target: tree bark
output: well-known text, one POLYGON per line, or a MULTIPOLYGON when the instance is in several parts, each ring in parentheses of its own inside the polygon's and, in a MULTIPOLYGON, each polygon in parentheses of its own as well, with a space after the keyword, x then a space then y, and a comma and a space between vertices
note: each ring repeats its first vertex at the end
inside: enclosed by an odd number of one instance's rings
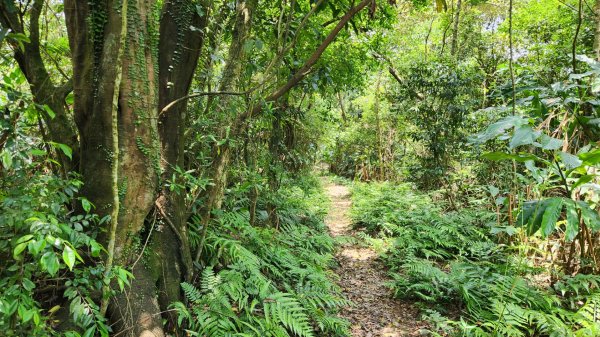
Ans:
POLYGON ((456 55, 458 44, 458 36, 460 17, 461 8, 462 4, 462 0, 457 0, 456 10, 454 20, 453 32, 451 46, 451 55, 456 55))
MULTIPOLYGON (((159 112, 171 102, 188 95, 204 40, 202 32, 207 24, 206 16, 200 17, 190 0, 177 0, 164 3, 160 28, 159 55, 159 112)), ((171 221, 173 225, 166 230, 169 241, 176 243, 175 246, 162 245, 159 249, 161 255, 163 280, 159 282, 161 286, 161 306, 165 308, 173 301, 180 298, 179 283, 183 280, 191 281, 193 273, 192 258, 187 225, 187 212, 184 192, 173 192, 164 185, 156 206, 161 208, 166 221, 171 221)), ((175 167, 184 168, 184 141, 186 113, 187 107, 185 100, 167 112, 160 115, 158 128, 161 142, 163 181, 171 180, 175 167)), ((206 3, 201 3, 202 7, 206 13, 206 3)))
POLYGON ((593 8, 593 12, 595 21, 594 42, 593 48, 594 50, 595 55, 595 59, 600 62, 600 0, 596 0, 595 4, 593 8))
POLYGON ((283 138, 282 121, 282 116, 285 112, 287 105, 287 101, 285 105, 281 107, 274 113, 268 147, 269 149, 269 163, 267 169, 267 175, 269 188, 271 197, 267 203, 267 211, 270 225, 278 229, 279 227, 279 217, 277 211, 277 207, 275 203, 272 199, 276 197, 276 194, 280 187, 280 184, 278 175, 278 171, 282 168, 280 164, 281 160, 281 151, 283 138))
MULTIPOLYGON (((140 254, 137 245, 147 217, 155 202, 161 169, 160 152, 162 147, 167 163, 172 164, 178 162, 182 146, 179 138, 180 128, 169 134, 161 128, 166 139, 159 145, 158 110, 160 97, 162 103, 181 93, 187 93, 188 83, 170 92, 164 89, 165 83, 159 83, 160 72, 156 65, 165 65, 156 59, 156 50, 160 44, 166 56, 173 56, 168 51, 172 46, 159 42, 153 27, 159 27, 157 5, 154 0, 128 0, 127 27, 122 27, 122 1, 91 2, 72 0, 65 0, 65 14, 72 54, 74 81, 74 111, 81 142, 81 171, 85 184, 82 193, 96 205, 96 211, 101 216, 112 213, 114 205, 112 201, 116 196, 120 199, 119 215, 114 235, 114 258, 116 263, 127 266, 140 254), (118 117, 117 121, 119 158, 115 158, 112 150, 112 107, 115 94, 118 99, 118 117), (115 162, 117 163, 118 190, 111 185, 111 171, 115 162), (126 28, 125 45, 121 47, 120 38, 126 28), (120 48, 124 48, 121 64, 118 59, 120 48), (116 86, 120 68, 122 81, 116 86)), ((109 317, 116 331, 128 336, 165 336, 161 320, 161 312, 168 302, 179 299, 178 285, 182 278, 171 276, 189 271, 180 267, 181 253, 164 247, 179 247, 172 232, 165 230, 162 236, 157 235, 152 241, 150 255, 145 263, 137 265, 132 271, 135 277, 128 292, 117 294, 109 308, 109 317), (158 297, 157 283, 161 291, 158 297), (169 263, 168 271, 164 263, 169 263)), ((178 121, 184 110, 179 107, 179 111, 168 115, 161 122, 171 126, 178 121)), ((160 29, 168 31, 171 27, 165 22, 175 17, 180 18, 177 13, 163 14, 164 21, 160 29)), ((165 10, 176 7, 175 2, 166 1, 164 5, 165 10)), ((195 61, 185 61, 188 70, 195 67, 195 61)))
POLYGON ((380 89, 382 72, 380 70, 377 78, 376 91, 374 99, 375 99, 373 108, 375 115, 376 128, 377 138, 378 164, 378 169, 379 173, 378 175, 378 179, 383 180, 385 179, 385 165, 383 153, 383 140, 381 123, 380 112, 380 89))

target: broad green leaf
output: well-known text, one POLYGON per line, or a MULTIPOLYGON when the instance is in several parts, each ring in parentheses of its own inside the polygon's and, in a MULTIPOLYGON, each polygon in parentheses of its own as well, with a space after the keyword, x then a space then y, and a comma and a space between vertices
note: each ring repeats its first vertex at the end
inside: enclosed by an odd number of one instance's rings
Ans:
POLYGON ((585 165, 594 165, 600 162, 600 149, 595 149, 595 150, 585 153, 583 153, 579 154, 579 159, 581 159, 585 165))
POLYGON ((513 149, 519 146, 526 145, 532 145, 539 136, 540 131, 534 131, 530 126, 526 125, 518 128, 515 132, 509 143, 509 148, 513 149))
POLYGON ((548 204, 548 199, 538 202, 535 206, 534 211, 528 222, 527 231, 528 235, 532 235, 536 233, 540 228, 542 224, 542 220, 548 204))
POLYGON ((566 216, 567 220, 566 222, 565 239, 569 242, 573 240, 576 236, 579 231, 579 218, 577 212, 576 206, 574 202, 570 201, 571 202, 566 202, 566 216))
POLYGON ((579 54, 575 56, 576 60, 583 62, 591 66, 598 64, 598 61, 589 57, 589 56, 581 54, 579 54))
POLYGON ((31 155, 36 156, 42 156, 46 155, 46 151, 38 149, 33 149, 29 151, 31 155))
POLYGON ((534 161, 532 160, 530 160, 525 162, 525 166, 531 173, 531 174, 533 177, 538 183, 542 183, 543 181, 543 177, 541 173, 540 172, 541 170, 536 166, 534 161))
POLYGON ((596 175, 590 175, 586 174, 581 176, 580 176, 578 180, 572 185, 572 189, 576 188, 593 180, 594 177, 596 177, 596 175))
POLYGON ((3 310, 6 315, 7 316, 11 316, 17 311, 18 305, 19 304, 18 300, 14 300, 12 301, 7 303, 5 306, 4 310, 3 310))
POLYGON ((64 144, 60 143, 52 142, 48 142, 53 146, 58 148, 70 159, 72 159, 72 149, 68 146, 64 144))
POLYGON ((20 255, 27 247, 28 243, 33 237, 33 235, 29 234, 21 237, 16 241, 16 245, 13 251, 13 257, 14 259, 18 259, 20 255))
POLYGON ((24 278, 22 282, 22 285, 25 290, 30 291, 35 288, 35 283, 30 280, 26 278, 24 278))
POLYGON ((499 136, 503 134, 510 128, 515 127, 519 127, 528 124, 528 119, 520 116, 509 116, 502 119, 497 122, 492 124, 483 132, 476 134, 472 141, 472 142, 481 144, 499 136))
POLYGON ((46 241, 44 240, 33 240, 28 243, 28 249, 29 253, 35 256, 39 255, 41 252, 46 246, 46 241))
POLYGON ((578 74, 571 74, 569 75, 569 79, 576 80, 578 80, 592 75, 597 73, 594 71, 589 71, 584 73, 578 74))
POLYGON ((14 249, 13 252, 13 258, 15 259, 19 259, 20 254, 24 251, 27 246, 27 243, 23 242, 24 243, 17 244, 14 249))
POLYGON ((564 167, 568 170, 574 169, 582 165, 582 161, 576 156, 562 151, 558 153, 561 160, 561 162, 566 166, 564 167))
POLYGON ((89 213, 91 209, 92 205, 90 201, 88 199, 84 198, 82 198, 81 201, 82 207, 86 213, 89 213))
POLYGON ((20 317, 23 323, 27 322, 32 318, 33 314, 33 312, 29 310, 22 304, 18 306, 18 314, 20 317))
POLYGON ((93 337, 95 333, 96 329, 96 326, 94 325, 92 326, 86 330, 82 336, 83 337, 93 337))
POLYGON ((55 114, 53 110, 47 105, 43 105, 42 107, 44 110, 48 115, 51 119, 53 119, 55 118, 55 114))
POLYGON ((55 253, 51 251, 44 253, 40 261, 43 270, 46 270, 51 276, 55 276, 59 269, 59 261, 55 253))
POLYGON ((490 233, 495 234, 502 233, 506 233, 507 235, 512 236, 517 232, 517 229, 513 226, 505 226, 497 227, 495 226, 491 228, 490 233))
POLYGON ((13 159, 11 154, 7 151, 3 151, 1 152, 0 153, 0 160, 4 168, 9 169, 12 167, 13 159))
POLYGON ((537 201, 528 201, 523 203, 519 210, 519 212, 516 219, 516 225, 519 227, 525 226, 529 221, 529 220, 534 213, 535 210, 539 202, 539 201, 535 200, 537 201))
POLYGON ((32 234, 28 234, 26 235, 25 235, 19 238, 16 242, 17 243, 25 243, 33 238, 33 236, 32 234))
POLYGON ((542 134, 539 140, 539 144, 540 144, 542 149, 547 150, 555 150, 560 149, 563 145, 563 140, 557 139, 549 136, 545 134, 542 134))
POLYGON ((75 254, 73 250, 69 245, 65 245, 62 256, 65 263, 69 268, 71 270, 72 270, 75 263, 75 258, 76 260, 75 254))
POLYGON ((102 249, 102 247, 97 241, 93 240, 90 242, 91 255, 94 257, 98 257, 99 256, 102 249))
POLYGON ((36 326, 40 326, 41 321, 40 314, 36 311, 34 311, 33 316, 33 321, 36 326))
POLYGON ((71 92, 66 96, 65 101, 65 103, 68 105, 73 105, 74 103, 74 96, 73 92, 71 92))
POLYGON ((577 203, 581 212, 581 215, 585 224, 593 231, 597 231, 600 227, 600 216, 597 211, 592 209, 585 201, 577 201, 577 203))
POLYGON ((556 223, 561 214, 563 202, 562 198, 555 197, 547 199, 547 206, 545 210, 542 218, 541 227, 542 236, 545 237, 549 236, 554 230, 556 226, 556 223))
POLYGON ((499 160, 515 160, 518 162, 524 162, 529 161, 542 160, 540 158, 534 155, 526 153, 515 154, 511 154, 503 152, 491 152, 481 155, 485 159, 498 161, 499 160))

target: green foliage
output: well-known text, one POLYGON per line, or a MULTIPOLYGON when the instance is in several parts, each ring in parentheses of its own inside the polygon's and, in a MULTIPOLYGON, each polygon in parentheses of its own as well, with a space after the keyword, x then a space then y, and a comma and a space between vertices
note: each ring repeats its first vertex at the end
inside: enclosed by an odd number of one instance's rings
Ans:
POLYGON ((401 114, 406 114, 408 118, 416 127, 410 135, 412 139, 423 144, 426 150, 424 155, 419 156, 420 164, 418 168, 413 169, 413 175, 417 174, 414 179, 421 185, 427 184, 431 187, 439 187, 439 181, 451 167, 451 161, 459 153, 458 149, 466 143, 466 137, 473 125, 473 121, 468 114, 474 107, 479 105, 478 83, 481 76, 473 65, 469 64, 454 65, 450 62, 440 62, 430 61, 411 64, 401 71, 402 80, 393 95, 395 103, 394 110, 401 114))
MULTIPOLYGON (((237 335, 242 336, 348 336, 348 323, 334 315, 337 310, 348 303, 341 295, 341 291, 334 282, 336 274, 332 273, 334 241, 326 233, 322 220, 324 215, 323 196, 316 188, 314 179, 303 182, 300 178, 300 186, 287 186, 278 191, 280 229, 248 226, 248 213, 243 209, 230 209, 219 216, 219 224, 208 229, 203 260, 205 264, 198 286, 183 283, 182 288, 192 308, 187 308, 181 302, 174 305, 180 314, 179 321, 192 335, 209 336, 237 335)), ((239 207, 239 204, 233 203, 229 207, 239 207)), ((263 214, 265 222, 268 215, 263 214)))
POLYGON ((63 180, 55 176, 39 173, 26 176, 17 174, 6 176, 3 182, 3 191, 0 195, 0 253, 2 259, 0 266, 0 328, 6 336, 45 336, 54 334, 52 314, 63 304, 62 297, 67 300, 71 320, 83 331, 108 336, 109 328, 99 310, 95 293, 99 292, 104 282, 109 282, 114 276, 122 284, 128 283, 129 274, 117 267, 104 281, 104 269, 101 265, 85 264, 83 262, 97 260, 104 249, 95 239, 96 228, 104 221, 89 213, 76 215, 69 210, 73 201, 82 201, 82 207, 90 211, 91 206, 87 200, 75 198, 82 183, 76 179, 63 180))
POLYGON ((396 297, 416 299, 431 308, 426 316, 433 320, 439 331, 450 335, 473 336, 585 336, 595 333, 600 327, 596 321, 586 314, 596 302, 600 291, 598 287, 599 277, 594 275, 565 276, 552 287, 548 288, 536 282, 536 277, 543 271, 529 264, 525 256, 514 256, 512 249, 525 250, 523 246, 512 247, 499 244, 490 236, 488 227, 494 223, 494 214, 467 209, 454 212, 444 212, 425 195, 416 191, 409 185, 394 186, 384 183, 379 184, 356 184, 353 189, 353 218, 356 223, 385 236, 391 237, 393 243, 382 257, 390 269, 391 280, 390 285, 396 297), (447 320, 439 313, 451 305, 460 308, 460 320, 447 320))
POLYGON ((114 267, 108 274, 100 262, 104 248, 96 239, 99 229, 108 218, 100 219, 94 212, 95 206, 79 193, 82 183, 76 174, 61 176, 51 173, 52 168, 59 172, 59 165, 53 158, 53 153, 62 153, 71 159, 73 150, 66 145, 53 142, 43 142, 32 125, 39 125, 42 113, 53 119, 53 112, 45 105, 34 104, 30 94, 19 91, 25 80, 19 69, 5 74, 0 90, 0 109, 3 113, 0 123, 0 328, 3 336, 108 336, 111 330, 99 307, 101 289, 104 284, 116 281, 122 291, 133 275, 121 267, 114 267))
MULTIPOLYGON (((501 145, 494 151, 483 154, 483 158, 494 161, 514 161, 514 175, 521 183, 533 186, 527 196, 519 192, 518 211, 511 215, 517 226, 525 228, 528 235, 539 235, 543 238, 554 236, 564 237, 563 246, 590 231, 595 234, 600 228, 600 217, 595 209, 598 204, 596 183, 598 179, 596 172, 600 161, 597 155, 599 151, 591 141, 598 136, 596 105, 598 91, 594 90, 600 70, 599 63, 583 55, 576 58, 587 67, 587 71, 580 74, 571 74, 568 79, 548 86, 538 85, 534 79, 525 78, 523 85, 518 87, 517 114, 501 118, 473 137, 472 142, 479 145, 495 140, 501 145)), ((586 255, 582 254, 583 269, 597 270, 596 266, 583 261, 586 255)), ((564 265, 565 273, 572 273, 574 267, 569 263, 564 265)), ((571 262, 573 253, 565 259, 571 262)), ((583 239, 580 244, 586 245, 583 239)))

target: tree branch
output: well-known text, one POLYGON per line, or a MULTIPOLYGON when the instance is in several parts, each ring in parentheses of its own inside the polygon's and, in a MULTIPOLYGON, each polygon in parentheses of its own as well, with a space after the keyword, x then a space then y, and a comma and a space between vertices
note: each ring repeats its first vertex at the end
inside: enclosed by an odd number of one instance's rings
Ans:
POLYGON ((185 101, 192 98, 203 96, 215 96, 222 95, 241 96, 246 95, 250 93, 256 89, 252 89, 247 91, 241 92, 220 91, 212 92, 200 92, 187 95, 179 98, 173 101, 168 104, 159 112, 159 116, 165 113, 170 109, 176 105, 185 101))
MULTIPOLYGON (((354 16, 368 5, 375 0, 363 0, 357 5, 349 10, 340 20, 337 24, 313 53, 305 62, 303 66, 284 84, 278 88, 271 94, 264 98, 264 102, 272 102, 276 101, 284 95, 295 86, 310 73, 311 69, 319 59, 323 53, 334 40, 342 29, 354 16)), ((239 117, 237 122, 240 123, 252 116, 259 114, 263 108, 263 104, 258 104, 255 107, 241 115, 239 117)))

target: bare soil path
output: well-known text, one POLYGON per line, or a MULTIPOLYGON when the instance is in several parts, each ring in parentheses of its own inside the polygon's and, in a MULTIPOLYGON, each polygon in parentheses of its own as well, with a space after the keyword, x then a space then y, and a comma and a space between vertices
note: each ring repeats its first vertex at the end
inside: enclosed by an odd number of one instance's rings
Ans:
MULTIPOLYGON (((420 332, 425 324, 419 320, 417 310, 412 304, 392 299, 390 291, 385 285, 387 280, 385 268, 377 258, 377 254, 371 249, 357 245, 347 244, 342 247, 337 255, 339 266, 336 271, 340 277, 339 284, 342 288, 346 297, 353 302, 353 306, 345 308, 340 314, 352 323, 351 330, 353 337, 384 337, 421 336, 420 332)), ((326 191, 332 202, 326 221, 332 236, 355 236, 349 215, 351 204, 350 193, 347 187, 324 181, 326 191)))

